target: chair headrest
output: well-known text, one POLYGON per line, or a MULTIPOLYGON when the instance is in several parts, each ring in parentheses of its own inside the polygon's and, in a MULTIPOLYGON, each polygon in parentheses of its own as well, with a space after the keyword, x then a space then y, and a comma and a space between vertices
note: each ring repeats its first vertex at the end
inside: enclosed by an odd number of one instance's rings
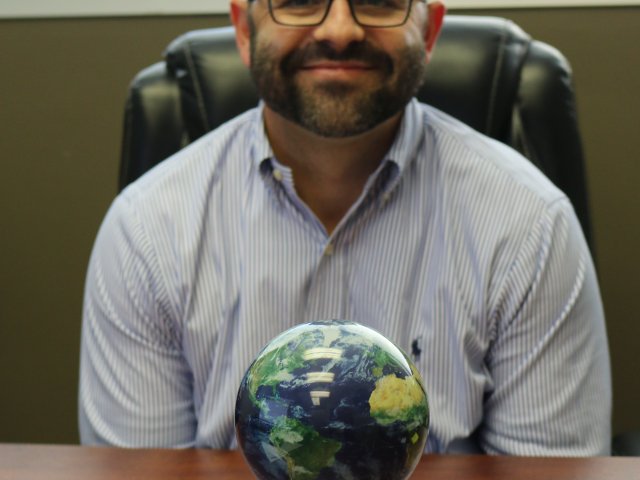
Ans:
POLYGON ((428 67, 426 81, 418 95, 418 99, 450 114, 476 129, 494 138, 505 139, 509 133, 513 103, 517 93, 521 71, 531 40, 525 32, 509 20, 493 17, 447 16, 441 34, 437 42, 431 62, 428 67))

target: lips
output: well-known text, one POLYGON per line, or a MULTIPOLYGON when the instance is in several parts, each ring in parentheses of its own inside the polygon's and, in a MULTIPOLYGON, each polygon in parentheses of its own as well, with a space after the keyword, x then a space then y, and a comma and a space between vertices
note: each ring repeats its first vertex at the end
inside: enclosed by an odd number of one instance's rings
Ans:
POLYGON ((332 74, 360 74, 377 70, 387 75, 393 72, 393 61, 386 52, 379 50, 366 43, 353 43, 343 51, 338 52, 325 43, 313 43, 305 47, 295 50, 283 59, 281 66, 284 76, 292 75, 299 71, 332 74))
POLYGON ((323 61, 313 61, 302 65, 301 70, 313 70, 317 69, 324 70, 372 70, 377 68, 368 63, 356 61, 332 61, 327 60, 323 61))
POLYGON ((303 65, 299 70, 299 73, 312 75, 316 78, 330 80, 342 80, 344 81, 361 79, 361 77, 377 70, 376 67, 364 62, 354 61, 315 61, 303 65))

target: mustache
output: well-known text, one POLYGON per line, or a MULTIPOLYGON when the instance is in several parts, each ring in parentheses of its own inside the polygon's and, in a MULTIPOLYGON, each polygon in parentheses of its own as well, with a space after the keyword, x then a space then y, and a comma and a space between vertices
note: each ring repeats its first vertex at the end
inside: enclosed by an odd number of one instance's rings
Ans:
POLYGON ((326 60, 333 61, 359 61, 379 68, 385 73, 390 75, 393 71, 394 67, 393 61, 389 55, 385 52, 377 49, 368 43, 362 42, 356 42, 349 44, 343 51, 336 51, 330 44, 321 42, 314 42, 302 48, 296 49, 283 58, 281 65, 281 70, 284 75, 289 75, 300 69, 309 62, 326 60))

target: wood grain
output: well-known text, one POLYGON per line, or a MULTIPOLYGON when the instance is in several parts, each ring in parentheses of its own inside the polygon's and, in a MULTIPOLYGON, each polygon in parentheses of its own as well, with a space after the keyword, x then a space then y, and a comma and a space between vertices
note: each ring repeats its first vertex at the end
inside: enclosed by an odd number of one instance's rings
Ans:
MULTIPOLYGON (((96 447, 0 444, 0 480, 206 480, 250 480, 255 478, 239 452, 195 449, 185 450, 104 448, 96 447)), ((453 456, 425 455, 415 471, 412 480, 609 480, 640 480, 640 458, 620 458, 604 457, 580 459, 576 458, 541 458, 478 456, 453 456)))

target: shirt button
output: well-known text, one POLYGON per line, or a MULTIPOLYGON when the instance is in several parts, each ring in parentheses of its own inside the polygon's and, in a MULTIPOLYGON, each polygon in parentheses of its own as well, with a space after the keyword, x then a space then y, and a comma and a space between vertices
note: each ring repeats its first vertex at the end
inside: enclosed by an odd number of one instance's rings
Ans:
POLYGON ((334 247, 332 243, 328 243, 325 248, 324 254, 325 256, 329 256, 333 255, 334 251, 334 247))
POLYGON ((273 178, 277 181, 279 182, 282 181, 283 177, 283 175, 281 171, 277 169, 274 169, 273 172, 273 178))
POLYGON ((389 202, 391 195, 389 192, 385 192, 387 193, 384 193, 382 199, 385 204, 389 202))

